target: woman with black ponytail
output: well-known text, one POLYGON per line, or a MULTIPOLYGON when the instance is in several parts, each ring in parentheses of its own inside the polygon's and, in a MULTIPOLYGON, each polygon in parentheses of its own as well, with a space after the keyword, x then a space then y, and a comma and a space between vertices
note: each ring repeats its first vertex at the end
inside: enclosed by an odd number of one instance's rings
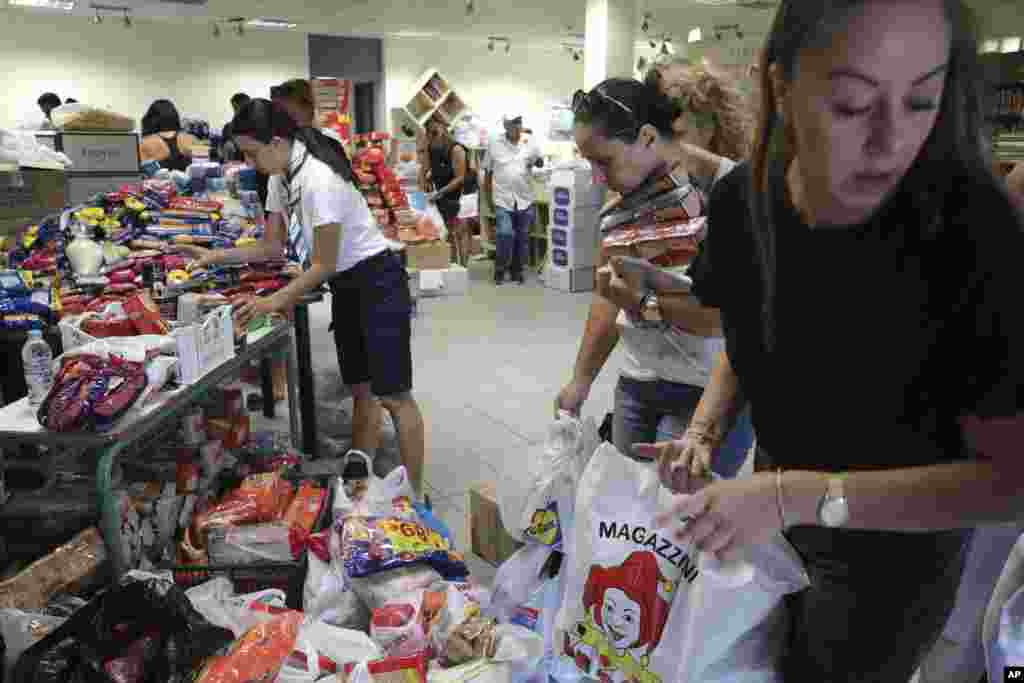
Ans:
POLYGON ((257 246, 206 252, 197 265, 252 262, 280 258, 285 248, 288 224, 294 219, 301 225, 307 244, 312 245, 309 268, 287 286, 272 296, 254 300, 237 310, 237 323, 244 326, 257 315, 288 311, 306 294, 325 282, 330 282, 335 340, 343 379, 354 395, 354 449, 373 455, 379 437, 381 404, 389 411, 397 427, 402 456, 413 486, 421 493, 424 452, 424 427, 420 411, 412 395, 411 304, 406 271, 380 231, 362 195, 354 185, 352 168, 340 145, 312 128, 300 128, 280 104, 257 98, 244 107, 232 121, 234 139, 247 161, 271 177, 267 207, 269 218, 264 238, 257 246))
MULTIPOLYGON (((702 427, 690 421, 710 377, 714 360, 724 347, 717 310, 702 308, 690 295, 645 291, 636 287, 612 270, 610 277, 600 278, 571 380, 556 398, 556 410, 578 414, 595 379, 621 338, 626 357, 615 394, 613 442, 625 456, 649 459, 642 445, 691 430, 696 432, 702 427)), ((648 207, 686 207, 693 212, 692 192, 700 193, 696 186, 708 187, 733 168, 731 162, 694 146, 681 143, 676 128, 683 111, 680 99, 670 99, 657 84, 624 79, 609 79, 589 92, 579 91, 574 98, 575 136, 580 153, 591 162, 596 175, 623 196, 602 213, 605 223, 623 224, 648 207)), ((749 421, 735 426, 717 452, 712 466, 719 475, 730 477, 738 473, 753 442, 749 421)))

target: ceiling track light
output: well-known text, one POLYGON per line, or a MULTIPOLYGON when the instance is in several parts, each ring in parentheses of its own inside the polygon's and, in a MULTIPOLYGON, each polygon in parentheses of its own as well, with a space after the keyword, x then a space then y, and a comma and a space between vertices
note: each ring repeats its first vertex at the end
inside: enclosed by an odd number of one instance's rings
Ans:
POLYGON ((214 38, 220 38, 222 34, 222 31, 219 23, 214 22, 212 28, 212 34, 214 38))
POLYGON ((511 45, 510 41, 506 41, 505 48, 505 53, 506 55, 510 54, 511 49, 511 45))
POLYGON ((490 52, 494 52, 495 48, 495 44, 493 39, 490 39, 488 43, 488 49, 490 52))
POLYGON ((244 23, 238 22, 235 27, 235 33, 240 37, 244 37, 245 33, 244 23))
POLYGON ((466 0, 466 5, 465 10, 467 16, 471 16, 476 12, 475 0, 466 0))
POLYGON ((645 12, 643 15, 643 19, 642 23, 641 28, 644 33, 648 32, 650 28, 650 23, 654 16, 649 12, 645 12))
POLYGON ((103 18, 98 9, 96 9, 94 15, 91 19, 91 22, 95 25, 102 24, 103 18))
POLYGON ((124 26, 128 29, 132 28, 133 22, 129 11, 126 7, 124 10, 123 21, 124 26))

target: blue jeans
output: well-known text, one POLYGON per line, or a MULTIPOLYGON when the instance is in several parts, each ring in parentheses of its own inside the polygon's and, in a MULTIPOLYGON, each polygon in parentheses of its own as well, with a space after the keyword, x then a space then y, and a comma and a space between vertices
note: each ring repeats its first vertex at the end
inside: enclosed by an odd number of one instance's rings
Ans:
MULTIPOLYGON (((696 409, 703 392, 701 387, 664 381, 639 381, 620 376, 615 395, 613 440, 617 450, 633 458, 632 445, 639 443, 653 443, 679 438, 685 430, 696 409)), ((712 471, 723 477, 730 478, 736 475, 746 460, 754 439, 749 407, 742 411, 725 441, 712 456, 712 471)))
POLYGON ((528 208, 517 210, 510 210, 496 206, 496 259, 495 272, 496 276, 502 276, 507 272, 513 277, 521 275, 529 261, 529 230, 535 219, 535 207, 531 204, 528 208))

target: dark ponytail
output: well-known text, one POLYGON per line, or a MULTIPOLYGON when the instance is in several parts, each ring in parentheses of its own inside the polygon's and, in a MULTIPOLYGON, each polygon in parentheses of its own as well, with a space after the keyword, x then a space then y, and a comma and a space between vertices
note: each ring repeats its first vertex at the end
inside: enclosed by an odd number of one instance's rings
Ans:
POLYGON ((635 142, 640 128, 645 125, 652 125, 663 137, 674 138, 673 122, 683 113, 682 103, 663 94, 655 81, 647 83, 632 79, 614 78, 602 82, 586 95, 587 105, 574 111, 576 123, 597 126, 606 136, 630 143, 635 142))
POLYGON ((244 135, 255 139, 264 144, 269 144, 274 137, 293 141, 300 141, 305 145, 310 155, 324 163, 346 182, 354 182, 354 174, 349 160, 341 143, 314 128, 299 128, 291 117, 280 105, 264 99, 254 99, 242 108, 232 121, 232 135, 237 136, 244 135))

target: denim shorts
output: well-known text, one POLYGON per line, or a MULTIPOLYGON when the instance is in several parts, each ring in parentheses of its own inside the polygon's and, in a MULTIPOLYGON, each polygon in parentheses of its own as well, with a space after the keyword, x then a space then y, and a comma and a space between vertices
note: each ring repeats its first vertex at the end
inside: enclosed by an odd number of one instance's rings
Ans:
POLYGON ((369 383, 375 396, 390 397, 409 392, 412 388, 411 325, 412 304, 408 284, 408 276, 397 255, 389 250, 364 260, 331 280, 333 329, 340 368, 345 385, 352 385, 369 383))
MULTIPOLYGON (((703 387, 664 381, 641 381, 622 376, 619 380, 615 394, 613 440, 617 450, 632 458, 632 445, 639 443, 653 443, 679 438, 688 426, 703 393, 703 387)), ((718 475, 728 478, 734 477, 745 463, 754 439, 749 408, 742 411, 725 441, 713 455, 712 470, 718 475)))

